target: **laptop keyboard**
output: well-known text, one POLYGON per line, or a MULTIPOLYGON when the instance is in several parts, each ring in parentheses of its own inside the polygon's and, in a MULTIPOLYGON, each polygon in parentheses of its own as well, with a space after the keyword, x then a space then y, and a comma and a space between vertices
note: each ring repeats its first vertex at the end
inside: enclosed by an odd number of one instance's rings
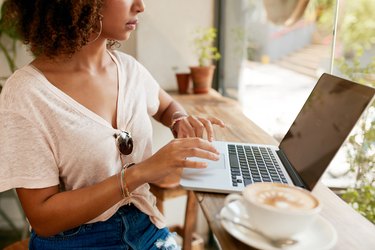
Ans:
POLYGON ((233 186, 237 186, 242 185, 246 186, 253 183, 258 182, 271 182, 288 183, 283 173, 280 168, 279 164, 269 148, 265 147, 257 146, 249 146, 229 144, 228 147, 229 159, 231 171, 232 183, 233 186))

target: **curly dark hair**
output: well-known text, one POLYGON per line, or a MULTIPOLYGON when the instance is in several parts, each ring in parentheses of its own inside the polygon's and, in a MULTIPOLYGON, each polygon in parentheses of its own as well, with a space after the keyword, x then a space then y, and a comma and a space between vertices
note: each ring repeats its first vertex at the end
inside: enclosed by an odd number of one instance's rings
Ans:
POLYGON ((51 58, 64 54, 71 55, 81 49, 89 40, 90 34, 97 29, 100 16, 100 11, 103 5, 103 0, 4 0, 5 13, 3 13, 3 18, 6 25, 15 26, 18 33, 24 43, 29 45, 32 52, 37 55, 45 55, 51 58))

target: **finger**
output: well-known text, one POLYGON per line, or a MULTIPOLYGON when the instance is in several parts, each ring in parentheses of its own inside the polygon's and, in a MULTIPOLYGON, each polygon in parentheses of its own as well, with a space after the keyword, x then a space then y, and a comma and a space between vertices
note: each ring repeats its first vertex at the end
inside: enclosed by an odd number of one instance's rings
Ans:
POLYGON ((181 131, 181 136, 177 138, 189 138, 190 137, 189 134, 182 132, 181 131))
POLYGON ((190 148, 185 150, 184 149, 183 155, 184 159, 187 158, 194 157, 215 161, 219 160, 220 156, 218 153, 214 152, 212 152, 198 148, 190 148))
POLYGON ((195 149, 199 149, 210 152, 214 154, 218 155, 221 153, 208 141, 201 138, 195 137, 193 138, 181 138, 175 139, 169 143, 169 147, 173 147, 169 150, 172 152, 176 150, 177 150, 177 155, 178 153, 180 159, 183 158, 194 156, 190 154, 192 153, 188 153, 188 151, 195 148, 195 149))
POLYGON ((211 142, 214 138, 214 133, 212 124, 208 119, 200 118, 199 119, 200 121, 204 126, 206 130, 207 134, 207 139, 211 142))
POLYGON ((179 129, 181 130, 178 130, 177 134, 177 138, 189 138, 188 132, 187 134, 184 130, 183 132, 183 129, 179 129))
POLYGON ((189 120, 187 119, 183 119, 182 121, 181 119, 180 125, 179 123, 181 129, 181 133, 183 133, 185 137, 196 137, 194 128, 191 125, 189 120))
POLYGON ((212 118, 208 118, 208 119, 211 123, 219 126, 224 128, 225 127, 226 127, 225 123, 221 120, 217 118, 211 117, 212 118))
POLYGON ((184 160, 183 167, 190 168, 207 168, 208 164, 207 162, 202 162, 196 161, 186 160, 188 159, 184 160))
POLYGON ((186 150, 190 148, 198 148, 207 151, 217 154, 219 154, 219 151, 208 141, 201 138, 195 137, 194 138, 190 138, 180 139, 175 143, 181 143, 183 144, 182 147, 185 151, 186 150))
POLYGON ((183 138, 194 137, 194 130, 190 125, 190 124, 188 121, 184 121, 187 119, 181 119, 175 126, 175 128, 177 132, 177 138, 183 138), (193 134, 193 136, 190 135, 193 134))
POLYGON ((198 119, 193 116, 189 116, 188 119, 195 132, 195 136, 198 137, 203 138, 203 134, 205 126, 202 123, 198 117, 198 119))

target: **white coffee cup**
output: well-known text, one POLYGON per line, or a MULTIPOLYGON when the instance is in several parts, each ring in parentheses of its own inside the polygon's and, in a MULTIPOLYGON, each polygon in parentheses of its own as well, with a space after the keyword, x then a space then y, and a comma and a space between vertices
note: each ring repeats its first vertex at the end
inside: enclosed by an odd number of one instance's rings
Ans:
MULTIPOLYGON (((231 194, 226 197, 225 202, 227 204, 236 200, 240 200, 247 212, 248 219, 249 224, 257 230, 272 239, 290 238, 294 235, 305 230, 314 222, 322 208, 320 201, 310 192, 304 189, 286 184, 276 183, 268 183, 257 183, 249 185, 243 190, 242 194, 231 194)), ((246 216, 238 216, 242 218, 246 216)))

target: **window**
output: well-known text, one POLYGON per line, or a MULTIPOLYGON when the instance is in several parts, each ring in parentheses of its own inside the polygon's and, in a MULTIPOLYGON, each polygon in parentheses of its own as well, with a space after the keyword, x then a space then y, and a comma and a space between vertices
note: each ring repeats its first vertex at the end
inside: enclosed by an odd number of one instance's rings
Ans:
MULTIPOLYGON (((371 0, 348 1, 340 0, 290 0, 284 6, 285 1, 271 0, 237 0, 235 4, 219 0, 220 46, 223 57, 219 65, 219 90, 225 95, 239 100, 246 115, 278 140, 282 139, 320 75, 326 72, 364 84, 375 86, 375 21, 373 17, 375 10, 375 1, 371 0), (297 8, 304 9, 303 14, 292 11, 297 8), (301 18, 289 19, 293 15, 301 18)), ((324 183, 333 189, 342 191, 349 187, 373 186, 375 173, 374 165, 375 145, 375 104, 372 104, 332 162, 322 179, 324 183)))

